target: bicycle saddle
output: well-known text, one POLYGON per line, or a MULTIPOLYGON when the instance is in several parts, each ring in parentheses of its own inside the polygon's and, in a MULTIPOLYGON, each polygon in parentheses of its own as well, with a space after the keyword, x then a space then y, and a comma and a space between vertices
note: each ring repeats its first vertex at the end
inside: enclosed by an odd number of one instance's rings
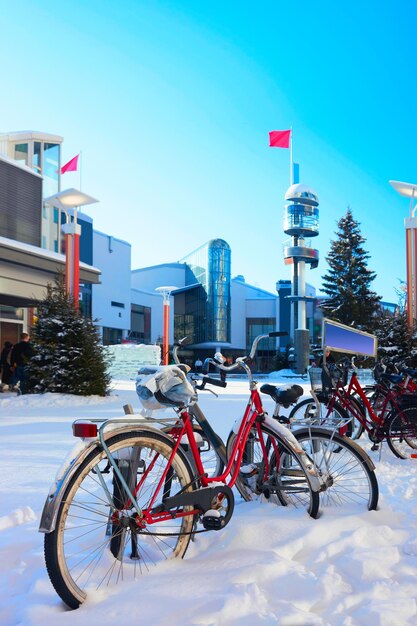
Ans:
POLYGON ((278 388, 271 384, 265 384, 260 387, 261 392, 271 396, 272 399, 277 403, 281 405, 285 408, 288 408, 291 404, 295 404, 300 396, 302 396, 304 392, 302 387, 298 385, 292 385, 291 387, 283 388, 278 388))

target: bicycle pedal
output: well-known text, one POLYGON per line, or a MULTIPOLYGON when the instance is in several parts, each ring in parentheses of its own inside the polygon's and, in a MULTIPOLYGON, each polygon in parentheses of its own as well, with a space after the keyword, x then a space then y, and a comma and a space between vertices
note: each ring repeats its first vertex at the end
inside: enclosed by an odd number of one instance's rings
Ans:
POLYGON ((372 451, 378 451, 379 449, 379 444, 373 444, 371 448, 372 451))
POLYGON ((220 530, 224 527, 225 523, 224 519, 218 511, 213 509, 210 509, 203 515, 202 520, 203 527, 207 530, 216 530, 216 531, 220 530))

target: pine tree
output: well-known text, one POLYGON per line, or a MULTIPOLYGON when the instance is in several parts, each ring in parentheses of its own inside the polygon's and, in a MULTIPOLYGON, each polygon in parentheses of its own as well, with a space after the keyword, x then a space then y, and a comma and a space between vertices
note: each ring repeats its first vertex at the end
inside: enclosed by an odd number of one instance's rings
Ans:
POLYGON ((54 286, 49 286, 46 298, 37 304, 38 318, 31 335, 36 353, 29 365, 28 390, 33 393, 54 392, 82 395, 97 395, 104 396, 108 392, 110 377, 107 372, 108 363, 96 328, 90 319, 82 317, 72 300, 66 293, 62 280, 58 280, 54 286))
POLYGON ((331 242, 330 251, 326 259, 329 266, 329 272, 322 277, 323 282, 322 291, 330 297, 320 305, 325 315, 346 325, 350 325, 372 331, 375 325, 375 316, 379 311, 380 297, 369 287, 377 274, 367 268, 367 262, 370 256, 363 247, 365 240, 360 231, 359 224, 353 217, 349 207, 346 214, 338 223, 337 239, 331 242))
POLYGON ((375 330, 375 334, 378 340, 378 357, 382 358, 386 365, 393 364, 400 366, 407 364, 411 364, 414 346, 416 345, 415 333, 409 331, 406 313, 404 312, 394 316, 390 313, 384 312, 378 319, 378 324, 375 330))

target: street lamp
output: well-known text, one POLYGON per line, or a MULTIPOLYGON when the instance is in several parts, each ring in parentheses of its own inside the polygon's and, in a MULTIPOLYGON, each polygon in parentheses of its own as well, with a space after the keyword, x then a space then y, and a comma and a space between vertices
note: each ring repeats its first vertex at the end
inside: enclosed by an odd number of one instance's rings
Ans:
POLYGON ((79 295, 79 272, 80 254, 79 256, 80 245, 79 241, 81 233, 81 227, 77 220, 77 208, 98 202, 98 200, 74 188, 70 188, 44 199, 45 204, 58 208, 66 214, 66 223, 61 227, 65 237, 66 263, 66 290, 68 294, 72 296, 76 307, 78 307, 79 295), (74 209, 73 223, 71 222, 68 212, 70 208, 74 209))
POLYGON ((169 323, 170 301, 170 296, 172 291, 173 291, 179 288, 175 286, 162 286, 154 289, 163 296, 163 365, 168 365, 169 345, 169 323))
POLYGON ((398 181, 390 180, 389 182, 400 195, 410 198, 410 216, 404 220, 406 232, 406 265, 407 287, 407 320, 409 329, 412 330, 414 321, 417 317, 417 218, 414 216, 417 209, 417 203, 414 207, 414 200, 417 199, 417 185, 398 181))

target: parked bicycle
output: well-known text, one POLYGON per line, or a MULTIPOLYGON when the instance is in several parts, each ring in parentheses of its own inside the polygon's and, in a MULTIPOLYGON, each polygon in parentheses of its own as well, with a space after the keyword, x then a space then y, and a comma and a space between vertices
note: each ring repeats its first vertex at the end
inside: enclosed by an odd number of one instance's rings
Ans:
MULTIPOLYGON (((180 368, 173 366, 155 376, 156 383, 162 383, 170 372, 181 380, 183 401, 174 400, 157 386, 155 396, 162 405, 173 407, 179 420, 175 437, 153 427, 142 417, 111 419, 101 424, 78 421, 73 424, 73 433, 82 440, 60 470, 48 496, 41 519, 40 530, 45 533, 45 560, 50 579, 57 593, 70 608, 77 608, 85 599, 90 590, 135 578, 167 558, 184 556, 192 535, 210 530, 221 530, 230 522, 234 507, 233 485, 237 482, 249 438, 255 432, 262 454, 262 461, 258 467, 258 485, 265 497, 282 505, 302 506, 313 517, 317 517, 319 509, 319 491, 326 488, 330 479, 327 473, 320 474, 293 434, 284 426, 266 415, 256 390, 252 389, 248 407, 238 429, 223 472, 216 476, 208 476, 204 468, 193 431, 190 405, 197 414, 195 390, 198 385, 191 386, 180 368), (193 459, 192 465, 183 447, 185 436, 193 459)), ((281 333, 271 333, 255 339, 249 358, 253 359, 259 339, 281 333)), ((211 381, 207 378, 202 381, 200 389, 211 381)))
MULTIPOLYGON (((320 422, 325 427, 329 420, 332 428, 335 422, 342 423, 355 419, 358 436, 366 431, 376 450, 382 442, 386 441, 392 452, 399 458, 405 459, 409 457, 411 451, 417 448, 417 397, 415 393, 407 393, 407 386, 400 389, 395 385, 399 382, 397 376, 394 384, 390 387, 378 383, 371 389, 363 390, 358 380, 356 370, 352 369, 349 383, 347 383, 347 374, 352 363, 344 362, 334 367, 339 371, 340 376, 332 386, 326 390, 325 397, 317 396, 319 406, 314 416, 314 423, 320 422)), ((312 401, 305 400, 294 408, 289 416, 290 420, 305 414, 312 401)))

